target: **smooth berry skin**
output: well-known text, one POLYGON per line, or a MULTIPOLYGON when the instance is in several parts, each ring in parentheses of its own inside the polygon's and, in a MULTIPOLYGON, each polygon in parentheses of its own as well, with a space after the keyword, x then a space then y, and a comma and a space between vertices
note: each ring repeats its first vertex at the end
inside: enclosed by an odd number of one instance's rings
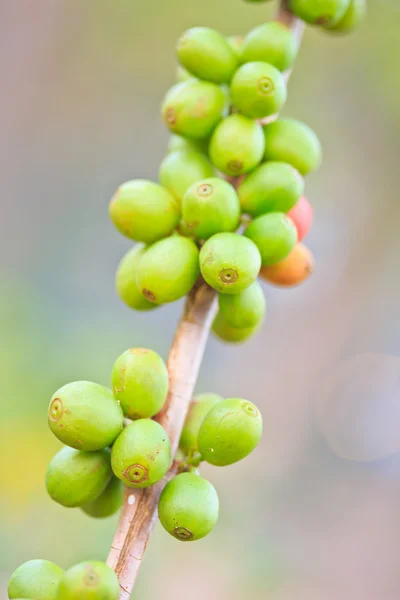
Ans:
POLYGON ((208 178, 196 182, 185 193, 182 204, 182 221, 186 230, 191 232, 197 239, 205 240, 219 232, 231 232, 237 229, 240 219, 240 204, 238 196, 233 186, 224 180, 219 178, 208 178))
POLYGON ((290 254, 282 261, 274 265, 262 267, 260 275, 263 280, 279 287, 293 287, 302 283, 308 279, 314 271, 314 260, 312 254, 302 243, 296 245, 290 254))
POLYGON ((115 514, 121 508, 123 500, 123 486, 121 481, 113 475, 105 490, 100 495, 100 496, 90 503, 81 507, 82 511, 89 516, 100 519, 107 518, 115 514))
POLYGON ((202 275, 208 285, 220 293, 231 294, 236 294, 241 292, 252 284, 257 278, 261 264, 260 254, 255 244, 249 239, 234 233, 219 233, 208 239, 200 250, 200 267, 202 275))
POLYGON ((309 201, 305 196, 301 196, 297 203, 295 205, 287 214, 287 215, 294 223, 296 227, 298 236, 298 241, 301 242, 306 236, 310 230, 312 226, 313 220, 313 209, 309 201))
POLYGON ((189 72, 197 78, 219 84, 228 83, 237 67, 238 62, 236 57, 225 37, 215 30, 207 27, 193 27, 185 32, 178 41, 177 48, 177 54, 180 64, 189 72))
POLYGON ((266 309, 266 300, 262 289, 257 280, 245 290, 239 294, 232 295, 220 294, 218 298, 219 302, 219 309, 225 320, 231 327, 239 329, 258 327, 262 323, 266 309))
POLYGON ((215 176, 215 170, 205 154, 192 150, 183 149, 171 153, 166 156, 160 165, 159 174, 160 183, 172 193, 178 200, 181 203, 184 196, 189 187, 200 180, 215 176))
POLYGON ((310 24, 317 25, 327 25, 336 23, 344 16, 349 5, 349 0, 289 0, 289 5, 294 14, 299 18, 310 24))
POLYGON ((178 83, 181 82, 186 81, 193 78, 193 75, 186 70, 185 68, 180 65, 179 64, 176 70, 176 80, 178 83))
POLYGON ((85 452, 66 447, 64 447, 54 456, 48 467, 46 475, 46 488, 51 498, 56 502, 66 507, 80 507, 93 501, 104 491, 112 476, 110 461, 110 454, 108 450, 102 450, 94 452, 85 452))
POLYGON ((244 115, 251 118, 258 119, 270 116, 279 112, 285 104, 287 97, 286 83, 280 71, 273 66, 263 62, 248 62, 240 67, 236 72, 231 83, 231 94, 232 104, 244 115))
POLYGON ((222 173, 233 176, 238 176, 252 170, 261 162, 265 146, 263 131, 261 125, 253 120, 243 115, 235 114, 227 117, 216 128, 211 138, 209 149, 209 154, 212 162, 222 173))
POLYGON ((169 468, 171 461, 171 450, 169 438, 162 426, 153 420, 147 419, 140 419, 127 426, 116 440, 112 448, 111 461, 113 472, 126 486, 133 488, 145 488, 153 485, 163 478, 169 468))
POLYGON ((246 229, 244 235, 255 243, 261 255, 262 265, 271 265, 279 262, 288 256, 294 247, 297 241, 297 231, 295 226, 291 219, 284 214, 279 212, 273 212, 261 216, 254 219, 246 229))
POLYGON ((304 190, 304 179, 295 168, 286 163, 270 161, 261 165, 248 175, 239 186, 237 191, 240 201, 242 211, 254 217, 273 211, 286 212, 293 208, 298 201, 304 190))
POLYGON ((161 494, 158 507, 158 515, 163 528, 179 541, 194 541, 205 537, 211 532, 218 520, 219 504, 217 492, 210 482, 194 473, 182 473, 168 482, 161 494))
POLYGON ((33 598, 36 600, 58 600, 58 589, 59 583, 64 574, 64 570, 56 564, 46 560, 36 559, 24 563, 17 568, 12 574, 8 584, 8 597, 10 600, 28 598, 33 598))
POLYGON ((199 152, 202 154, 208 154, 208 149, 209 141, 207 138, 196 140, 192 140, 176 134, 171 134, 169 139, 168 146, 168 152, 172 152, 184 150, 199 152))
POLYGON ((165 124, 171 132, 192 139, 200 139, 209 137, 224 114, 226 101, 226 97, 222 89, 215 84, 208 82, 191 79, 175 85, 168 91, 162 105, 162 116, 165 124))
POLYGON ((239 64, 240 57, 244 41, 244 37, 240 35, 235 35, 237 36, 230 36, 226 38, 226 40, 235 55, 236 58, 239 64))
POLYGON ((157 308, 154 304, 145 299, 139 290, 136 283, 137 271, 140 260, 145 251, 145 246, 141 244, 137 244, 129 251, 124 256, 121 260, 117 269, 116 276, 115 285, 117 293, 120 298, 128 307, 138 311, 145 311, 157 308))
POLYGON ((156 304, 161 304, 173 302, 187 295, 193 287, 200 273, 198 260, 199 251, 194 241, 179 235, 157 242, 148 248, 140 263, 137 276, 137 283, 140 291, 148 300, 156 304))
POLYGON ((291 30, 285 24, 277 22, 270 22, 261 25, 250 31, 245 37, 241 47, 240 58, 240 63, 245 63, 259 61, 268 63, 282 72, 291 68, 295 60, 297 53, 297 46, 295 38, 291 30))
POLYGON ((156 352, 143 348, 131 348, 118 357, 114 365, 112 373, 112 387, 114 396, 120 404, 125 416, 133 420, 140 418, 150 418, 157 414, 162 408, 167 397, 168 389, 168 371, 164 361, 156 352))
POLYGON ((279 161, 289 163, 304 176, 314 171, 320 166, 322 159, 322 151, 320 141, 312 129, 304 123, 294 119, 279 119, 276 121, 264 126, 265 145, 264 158, 267 161, 279 161))
POLYGON ((359 27, 366 18, 367 10, 367 5, 366 0, 350 0, 350 4, 344 16, 334 25, 325 27, 326 30, 332 33, 341 34, 347 34, 352 32, 359 27))
POLYGON ((231 344, 237 344, 245 342, 255 335, 259 329, 259 327, 236 328, 229 324, 220 310, 219 309, 213 323, 212 328, 212 332, 216 338, 223 342, 231 344))
POLYGON ((183 451, 185 455, 192 455, 198 451, 198 432, 203 421, 208 412, 219 402, 223 399, 221 396, 211 393, 203 393, 194 397, 191 403, 182 431, 179 444, 179 448, 183 451))
POLYGON ((57 600, 118 600, 120 589, 118 578, 114 571, 104 563, 97 561, 88 561, 76 565, 66 571, 60 583, 57 600))
POLYGON ((215 466, 226 466, 237 462, 248 456, 256 447, 261 439, 262 431, 262 418, 260 412, 254 404, 241 398, 230 398, 218 403, 207 415, 203 422, 199 432, 198 443, 200 452, 204 460, 215 466))

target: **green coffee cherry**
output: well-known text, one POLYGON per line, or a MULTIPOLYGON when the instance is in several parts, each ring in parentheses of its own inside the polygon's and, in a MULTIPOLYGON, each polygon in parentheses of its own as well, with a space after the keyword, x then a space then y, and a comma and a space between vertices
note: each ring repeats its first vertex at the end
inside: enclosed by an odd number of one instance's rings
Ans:
POLYGON ((322 159, 322 152, 321 145, 318 138, 312 129, 302 122, 292 119, 280 119, 265 126, 264 125, 265 147, 264 158, 268 161, 279 161, 288 163, 298 170, 302 175, 306 175, 319 167, 322 159))
POLYGON ((209 141, 206 137, 205 139, 192 140, 176 134, 171 134, 169 139, 168 146, 168 152, 173 152, 182 150, 195 151, 204 154, 208 154, 208 147, 209 141))
POLYGON ((209 411, 215 404, 222 400, 222 397, 216 394, 210 393, 204 393, 194 397, 190 406, 181 435, 179 445, 180 449, 187 455, 192 455, 198 451, 198 446, 197 442, 198 434, 202 422, 209 411))
POLYGON ((116 274, 116 291, 123 302, 130 308, 141 311, 151 310, 157 306, 145 299, 139 291, 136 283, 137 269, 139 262, 145 251, 145 248, 141 243, 133 247, 120 261, 116 274))
POLYGON ((257 247, 261 255, 262 265, 270 265, 278 263, 290 254, 297 241, 297 230, 292 220, 284 214, 279 212, 273 212, 260 216, 253 220, 245 230, 244 235, 253 241, 257 247))
POLYGON ((232 80, 231 87, 231 96, 233 105, 237 107, 239 111, 248 117, 255 118, 261 118, 270 116, 280 111, 287 99, 286 83, 280 71, 273 66, 263 62, 248 62, 240 67, 236 72, 232 80))
POLYGON ((58 589, 59 583, 64 573, 63 569, 50 561, 37 559, 26 562, 19 566, 12 574, 8 584, 8 596, 10 600, 27 598, 31 598, 37 600, 58 600, 58 589))
POLYGON ((291 68, 295 60, 297 53, 297 47, 296 40, 291 30, 285 24, 277 22, 269 22, 256 27, 247 34, 241 47, 240 60, 243 63, 261 61, 272 65, 282 72, 291 68))
POLYGON ((226 320, 221 311, 219 310, 214 320, 212 327, 212 331, 215 336, 222 341, 229 343, 241 343, 249 339, 258 331, 259 327, 239 328, 232 327, 226 320))
POLYGON ((207 415, 200 428, 198 442, 200 451, 204 459, 211 464, 218 466, 226 466, 241 460, 251 453, 259 443, 262 433, 262 417, 256 406, 247 400, 236 398, 224 400, 216 405, 207 415))
POLYGON ((71 447, 87 451, 92 451, 104 448, 112 443, 121 431, 123 426, 123 412, 110 391, 106 388, 95 383, 84 381, 79 381, 65 385, 54 394, 50 402, 48 413, 48 419, 49 427, 60 441, 71 447))
POLYGON ((234 54, 238 62, 241 55, 243 45, 244 41, 244 37, 240 35, 235 35, 237 36, 230 36, 226 38, 226 40, 234 54))
POLYGON ((113 570, 104 563, 97 561, 88 561, 76 565, 66 571, 60 583, 57 600, 118 600, 120 592, 119 582, 117 576, 113 570))
POLYGON ((171 450, 168 436, 162 426, 153 420, 141 419, 132 423, 125 428, 113 445, 111 461, 114 474, 129 487, 136 488, 143 488, 151 486, 161 480, 168 471, 171 461, 171 450))
POLYGON ((219 309, 227 323, 232 327, 240 329, 247 328, 253 328, 260 325, 264 316, 266 307, 266 303, 263 291, 259 283, 256 281, 242 292, 234 295, 219 294, 219 309))
POLYGON ((166 125, 171 132, 194 139, 206 138, 210 135, 222 117, 225 109, 226 98, 224 92, 215 84, 208 82, 192 79, 177 84, 172 87, 167 94, 162 105, 162 111, 163 119, 166 125))
POLYGON ((238 188, 238 194, 240 201, 242 211, 252 216, 259 216, 267 212, 278 211, 287 212, 293 208, 304 192, 304 179, 295 168, 286 163, 270 161, 261 165, 245 178, 238 188))
POLYGON ((249 172, 257 166, 261 161, 264 150, 264 142, 261 125, 249 118, 238 114, 227 116, 218 126, 213 133, 210 143, 209 154, 212 162, 219 170, 226 174, 234 176, 249 172))
POLYGON ((181 82, 186 81, 193 78, 193 75, 186 70, 185 68, 180 65, 178 65, 176 71, 176 80, 177 82, 181 82))
POLYGON ((156 304, 173 302, 189 293, 199 276, 199 266, 198 261, 199 251, 193 240, 176 235, 151 245, 146 252, 140 262, 137 278, 138 287, 144 297, 156 304))
POLYGON ((215 170, 206 156, 198 151, 190 150, 180 150, 168 154, 162 162, 159 171, 159 181, 181 202, 186 191, 193 184, 205 178, 211 177, 215 174, 215 170))
POLYGON ((177 48, 177 53, 180 63, 191 73, 197 78, 216 83, 228 83, 230 80, 237 66, 237 58, 226 39, 219 32, 207 27, 195 27, 186 31, 178 41, 177 48))
POLYGON ((83 511, 88 515, 95 518, 106 518, 113 515, 121 508, 123 499, 123 486, 121 481, 113 475, 105 490, 100 495, 99 497, 92 502, 81 507, 83 511))
POLYGON ((344 15, 349 5, 349 0, 289 0, 289 6, 296 16, 311 24, 320 25, 324 25, 333 24, 340 20, 344 15))
POLYGON ((238 196, 233 186, 224 180, 217 178, 208 178, 194 183, 187 191, 184 196, 182 204, 182 220, 184 225, 187 230, 192 232, 199 239, 207 239, 217 233, 226 231, 231 232, 238 228, 240 217, 240 205, 238 196))
POLYGON ((110 453, 107 449, 90 452, 85 452, 64 446, 54 457, 49 464, 46 475, 46 488, 51 498, 56 502, 66 507, 79 507, 96 500, 105 489, 113 475, 110 464, 110 453))
POLYGON ((112 387, 114 395, 120 404, 124 414, 132 420, 152 417, 158 413, 164 405, 168 391, 168 370, 162 358, 154 351, 142 348, 133 348, 124 352, 115 362, 112 373, 112 387))
POLYGON ((179 205, 173 195, 166 189, 160 185, 150 181, 138 179, 122 184, 112 198, 109 209, 111 219, 116 227, 122 234, 131 239, 147 243, 151 243, 171 234, 179 222, 180 214, 179 205))
POLYGON ((251 285, 257 278, 261 265, 260 254, 254 243, 249 239, 234 233, 219 233, 210 238, 203 246, 200 252, 200 267, 203 277, 208 284, 217 291, 226 294, 236 294, 242 291, 251 285))
POLYGON ((366 16, 367 10, 366 0, 350 0, 350 4, 344 16, 335 24, 331 26, 326 26, 326 30, 335 33, 344 34, 349 33, 358 28, 364 20, 366 16))
POLYGON ((171 480, 165 487, 160 497, 158 508, 158 513, 160 521, 165 530, 180 541, 193 541, 203 538, 211 532, 218 520, 219 504, 217 492, 210 482, 194 473, 182 473, 171 480))

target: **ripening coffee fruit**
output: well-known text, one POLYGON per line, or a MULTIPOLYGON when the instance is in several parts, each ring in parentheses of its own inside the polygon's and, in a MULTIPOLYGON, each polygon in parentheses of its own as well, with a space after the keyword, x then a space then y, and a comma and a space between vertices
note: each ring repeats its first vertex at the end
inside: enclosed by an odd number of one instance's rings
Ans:
POLYGON ((141 244, 137 244, 129 251, 124 256, 121 260, 117 269, 115 285, 117 293, 123 302, 129 307, 135 310, 142 311, 151 310, 157 306, 145 299, 138 289, 136 282, 138 264, 145 251, 145 247, 141 244))
POLYGON ((270 64, 262 62, 248 62, 241 66, 236 72, 231 83, 231 97, 233 105, 242 113, 248 117, 257 119, 270 116, 279 112, 285 103, 287 98, 287 91, 285 81, 280 71, 270 64))
POLYGON ((302 175, 306 175, 319 167, 322 160, 322 149, 318 138, 312 129, 305 124, 295 119, 279 119, 276 121, 264 126, 265 145, 264 158, 268 161, 279 161, 288 163, 298 170, 302 175))
POLYGON ((240 201, 242 211, 254 217, 259 216, 265 213, 275 211, 286 212, 293 208, 304 191, 304 179, 295 168, 286 163, 270 161, 262 164, 249 174, 239 186, 237 191, 240 201))
POLYGON ((58 600, 58 589, 59 583, 64 574, 63 569, 51 561, 35 559, 24 563, 17 568, 12 574, 8 584, 8 596, 10 600, 28 598, 38 600, 58 600))
POLYGON ((156 304, 174 302, 189 293, 199 276, 199 266, 198 261, 199 251, 194 241, 179 235, 175 235, 155 243, 147 249, 141 261, 138 269, 137 280, 138 287, 142 294, 150 301, 156 304))
POLYGON ((211 532, 218 520, 219 504, 217 492, 210 482, 194 473, 181 473, 168 482, 161 494, 158 507, 158 513, 160 521, 165 530, 180 541, 193 541, 203 538, 211 532))
POLYGON ((237 66, 237 59, 235 54, 224 36, 215 30, 207 27, 194 27, 184 32, 178 41, 177 48, 177 55, 180 63, 193 75, 200 79, 220 84, 229 82, 237 66))
POLYGON ((66 507, 79 507, 94 501, 104 491, 112 476, 109 451, 105 449, 91 452, 86 452, 64 447, 54 456, 49 465, 46 474, 46 488, 51 498, 56 502, 66 507))
POLYGON ((270 265, 281 261, 292 251, 297 241, 297 231, 293 221, 284 214, 279 212, 273 212, 258 217, 251 222, 243 234, 255 243, 261 255, 262 265, 270 265))
POLYGON ((257 326, 253 327, 239 328, 234 327, 228 323, 220 310, 219 309, 213 323, 212 328, 213 334, 220 340, 227 343, 241 343, 249 339, 258 331, 259 327, 257 326))
POLYGON ((182 150, 186 150, 198 152, 204 154, 208 154, 208 147, 209 141, 207 138, 195 140, 183 137, 175 134, 171 134, 169 139, 168 146, 168 152, 173 152, 182 150))
POLYGON ((118 230, 128 238, 145 243, 152 243, 171 234, 179 222, 180 214, 179 204, 171 193, 161 185, 147 180, 138 179, 122 184, 112 198, 109 209, 111 219, 118 230))
POLYGON ((160 165, 159 178, 161 184, 165 187, 181 202, 186 191, 193 184, 203 179, 214 176, 215 170, 206 156, 199 152, 191 150, 180 150, 167 155, 160 165))
POLYGON ((262 418, 260 412, 254 404, 246 400, 238 398, 231 398, 218 403, 207 415, 200 428, 198 442, 200 451, 204 459, 211 464, 218 466, 230 465, 248 456, 259 443, 262 433, 262 418))
POLYGON ((100 495, 100 496, 90 503, 86 504, 81 507, 82 511, 94 518, 106 518, 112 516, 121 508, 123 499, 123 484, 117 477, 113 476, 104 491, 100 495))
POLYGON ((302 244, 297 244, 286 258, 277 264, 261 267, 260 275, 264 280, 277 286, 286 287, 292 287, 300 284, 307 279, 314 272, 314 260, 310 251, 302 244))
POLYGON ((298 236, 298 242, 302 241, 310 230, 312 225, 313 219, 313 209, 309 201, 305 196, 301 196, 295 206, 286 214, 294 223, 296 227, 298 236))
POLYGON ((66 571, 60 583, 57 600, 118 600, 120 592, 120 588, 118 578, 114 571, 103 562, 95 561, 88 561, 76 565, 66 571))
POLYGON ((343 34, 349 33, 358 28, 365 19, 367 11, 367 4, 366 0, 350 0, 349 6, 346 12, 342 18, 332 26, 326 26, 325 29, 330 32, 334 33, 343 34))
POLYGON ((120 404, 125 416, 133 420, 140 418, 150 418, 157 414, 164 405, 168 391, 168 371, 164 361, 156 352, 143 348, 133 348, 124 352, 115 362, 112 373, 112 387, 114 395, 120 404))
POLYGON ((261 61, 272 65, 282 72, 291 68, 295 60, 297 53, 296 39, 292 32, 285 24, 277 22, 268 22, 257 27, 250 31, 245 37, 241 47, 240 60, 243 63, 261 61))
POLYGON ((209 153, 212 163, 222 172, 228 175, 237 176, 250 171, 256 167, 261 161, 264 151, 264 140, 263 131, 261 125, 255 121, 243 115, 235 114, 227 117, 216 128, 211 138, 209 149, 209 153))
POLYGON ((51 399, 48 412, 48 422, 51 430, 61 442, 73 448, 88 451, 100 450, 111 444, 122 430, 123 426, 123 412, 109 389, 92 382, 79 381, 67 384, 58 390, 51 399))
POLYGON ((289 6, 296 16, 311 24, 322 25, 332 24, 340 20, 344 15, 349 5, 349 0, 289 0, 289 6))
POLYGON ((127 426, 116 440, 112 448, 111 463, 114 474, 129 487, 136 488, 143 488, 151 486, 161 480, 168 471, 171 461, 171 453, 170 442, 167 434, 161 425, 151 419, 140 419, 127 426))
POLYGON ((263 320, 266 308, 266 303, 264 293, 257 280, 246 289, 240 293, 235 295, 219 294, 219 310, 228 324, 234 328, 242 329, 245 328, 253 328, 259 326, 263 320))
POLYGON ((168 91, 162 105, 162 114, 164 122, 171 132, 190 138, 197 139, 208 137, 221 119, 224 113, 226 101, 226 97, 222 89, 215 84, 208 82, 191 79, 175 85, 168 91))
POLYGON ((235 35, 237 36, 230 36, 226 38, 226 40, 235 55, 236 58, 238 62, 240 57, 244 41, 244 37, 240 35, 235 35))
POLYGON ((222 232, 232 232, 238 228, 240 217, 240 205, 238 196, 233 186, 223 179, 217 178, 208 178, 196 182, 185 193, 182 204, 182 219, 185 229, 192 232, 192 235, 202 240, 207 239, 217 233, 222 232))
POLYGON ((181 435, 179 445, 180 449, 187 455, 192 455, 198 451, 198 442, 197 444, 198 433, 203 420, 211 408, 216 404, 223 399, 221 396, 211 393, 203 393, 194 397, 191 403, 184 425, 181 435))
POLYGON ((258 275, 261 263, 260 254, 256 246, 250 239, 234 233, 219 233, 208 239, 200 251, 200 267, 202 275, 206 282, 217 291, 226 294, 236 294, 244 290, 255 281, 258 275))
POLYGON ((177 82, 181 82, 186 81, 193 78, 193 75, 186 70, 185 68, 180 65, 178 65, 176 71, 176 80, 177 82))

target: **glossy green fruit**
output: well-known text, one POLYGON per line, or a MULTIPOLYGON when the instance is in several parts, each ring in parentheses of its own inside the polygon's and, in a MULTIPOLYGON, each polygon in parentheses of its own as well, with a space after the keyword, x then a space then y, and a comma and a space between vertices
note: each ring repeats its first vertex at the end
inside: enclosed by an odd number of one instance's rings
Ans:
POLYGON ((235 35, 237 36, 230 36, 226 38, 226 40, 235 55, 236 58, 238 62, 240 57, 244 41, 244 37, 240 35, 235 35))
POLYGON ((112 373, 112 387, 114 395, 120 404, 125 416, 133 420, 140 418, 147 418, 152 417, 158 413, 164 405, 168 391, 168 371, 164 361, 157 353, 151 350, 142 348, 133 348, 124 352, 115 362, 112 373))
POLYGON ((219 294, 219 309, 227 323, 231 326, 239 329, 256 327, 260 325, 264 316, 266 308, 266 303, 263 291, 259 283, 256 281, 245 290, 239 294, 233 295, 219 294))
POLYGON ((226 320, 221 311, 219 310, 214 320, 212 327, 212 331, 215 336, 223 342, 232 343, 241 343, 249 339, 258 331, 259 327, 239 328, 232 327, 226 320))
POLYGON ((277 211, 286 212, 293 208, 304 192, 304 179, 295 168, 286 163, 270 161, 261 165, 246 177, 242 183, 238 186, 238 194, 240 201, 242 211, 254 217, 259 216, 267 212, 277 211))
POLYGON ((76 565, 66 571, 60 583, 59 592, 57 600, 118 600, 120 592, 120 586, 117 576, 113 570, 104 563, 97 561, 88 561, 76 565))
POLYGON ((210 482, 194 473, 182 473, 171 480, 165 487, 160 497, 158 508, 158 513, 160 521, 165 530, 180 541, 193 541, 203 538, 211 532, 218 520, 219 504, 217 492, 210 482))
POLYGON ((179 204, 171 193, 159 184, 146 180, 138 179, 122 184, 112 198, 109 209, 111 219, 116 227, 122 234, 131 239, 147 243, 152 243, 171 234, 179 222, 180 214, 179 204))
POLYGON ((58 600, 57 590, 61 579, 64 573, 63 569, 50 561, 37 559, 26 562, 19 566, 12 574, 8 584, 8 597, 13 600, 16 599, 30 598, 36 600, 58 600))
POLYGON ((349 0, 289 0, 289 6, 296 16, 311 24, 322 25, 332 24, 340 20, 344 15, 349 5, 349 0))
POLYGON ((105 490, 100 495, 99 497, 92 502, 81 507, 83 511, 88 515, 95 518, 106 518, 113 515, 121 508, 123 500, 123 485, 121 481, 113 475, 105 490))
POLYGON ((207 239, 217 233, 226 231, 231 232, 238 228, 240 217, 240 205, 238 196, 233 186, 223 179, 217 178, 209 178, 198 181, 189 188, 184 196, 182 204, 182 220, 185 227, 188 231, 192 231, 195 236, 200 239, 207 239))
POLYGON ((216 83, 228 83, 230 80, 237 66, 237 59, 225 37, 218 32, 208 27, 195 27, 186 31, 178 41, 177 48, 177 53, 180 63, 191 73, 197 78, 216 83))
POLYGON ((110 464, 110 453, 106 449, 93 452, 85 452, 64 446, 52 459, 48 467, 46 475, 46 488, 51 498, 56 502, 66 507, 79 507, 94 501, 104 491, 112 476, 112 472, 110 464))
POLYGON ((264 138, 261 125, 249 118, 239 114, 235 114, 226 118, 218 125, 211 138, 209 149, 209 154, 212 162, 219 170, 226 174, 234 176, 249 172, 257 166, 261 161, 264 151, 264 138))
POLYGON ((198 445, 197 443, 198 433, 203 420, 211 408, 217 403, 223 399, 221 396, 211 393, 204 393, 194 397, 191 403, 180 438, 179 447, 186 455, 192 455, 198 451, 198 445))
POLYGON ((222 117, 225 109, 226 99, 225 95, 221 88, 215 84, 208 82, 192 79, 187 81, 176 84, 169 90, 162 105, 162 114, 164 122, 171 132, 194 139, 205 138, 210 135, 222 117))
POLYGON ((312 129, 305 124, 295 119, 279 119, 276 121, 264 126, 265 145, 264 158, 268 161, 279 161, 288 163, 298 170, 302 175, 306 175, 319 167, 322 160, 322 152, 321 145, 318 138, 312 129))
POLYGON ((137 244, 121 259, 116 274, 116 291, 123 302, 130 308, 141 311, 151 310, 157 306, 145 299, 138 289, 136 282, 138 264, 145 251, 145 247, 141 244, 137 244))
POLYGON ((224 400, 216 405, 207 415, 200 428, 198 442, 200 451, 204 459, 211 464, 218 466, 230 465, 246 457, 253 451, 260 441, 262 433, 262 418, 260 412, 254 404, 246 400, 238 398, 224 400))
POLYGON ((148 249, 140 262, 137 279, 137 283, 140 291, 149 301, 159 304, 173 302, 186 295, 191 290, 199 275, 199 266, 198 261, 199 251, 193 240, 177 235, 157 242, 148 249))
POLYGON ((281 72, 272 65, 262 62, 248 62, 240 67, 236 72, 231 83, 231 96, 233 105, 242 113, 248 117, 257 119, 267 117, 277 113, 281 110, 287 99, 287 91, 285 81, 281 72))
POLYGON ((171 450, 168 436, 162 426, 153 420, 145 419, 140 419, 128 425, 116 440, 112 448, 112 468, 115 475, 129 487, 136 488, 143 488, 151 486, 161 480, 167 472, 171 462, 171 450))
POLYGON ((177 82, 181 82, 186 81, 193 78, 193 75, 186 70, 185 68, 180 65, 178 65, 176 71, 176 80, 177 82))
POLYGON ((122 430, 123 424, 123 412, 109 389, 92 382, 80 381, 66 384, 54 394, 50 402, 48 413, 48 423, 51 430, 61 442, 73 448, 88 451, 98 450, 110 445, 122 430))
POLYGON ((261 255, 262 265, 271 265, 279 262, 289 255, 297 241, 297 230, 292 220, 284 214, 279 212, 272 212, 258 217, 247 226, 244 235, 255 243, 261 255))
POLYGON ((159 172, 159 181, 181 202, 185 193, 191 185, 205 178, 211 177, 215 174, 215 170, 206 156, 198 151, 190 150, 181 150, 170 153, 166 156, 161 164, 159 172))
POLYGON ((208 148, 209 140, 206 138, 202 139, 194 140, 175 134, 171 134, 169 139, 168 146, 168 152, 173 152, 183 150, 195 151, 204 154, 208 154, 208 148))
POLYGON ((269 22, 256 27, 247 34, 241 47, 240 60, 243 63, 258 61, 264 62, 274 66, 280 71, 285 71, 292 67, 297 54, 297 47, 296 40, 291 30, 285 24, 277 22, 269 22))
POLYGON ((326 30, 335 33, 342 34, 349 33, 358 28, 365 19, 367 11, 367 4, 366 0, 350 0, 350 4, 344 16, 335 24, 331 26, 326 26, 326 30))
POLYGON ((210 238, 203 246, 200 252, 200 267, 203 277, 208 284, 217 291, 227 294, 236 294, 242 291, 251 285, 257 279, 261 264, 260 254, 255 244, 248 239, 240 235, 233 233, 219 233, 210 238))

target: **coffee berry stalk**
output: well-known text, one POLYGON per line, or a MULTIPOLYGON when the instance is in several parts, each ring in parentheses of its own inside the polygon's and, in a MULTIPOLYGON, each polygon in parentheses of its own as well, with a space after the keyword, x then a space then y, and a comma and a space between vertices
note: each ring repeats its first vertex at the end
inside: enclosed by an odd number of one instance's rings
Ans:
MULTIPOLYGON (((276 21, 260 24, 244 36, 227 37, 208 27, 193 27, 180 36, 176 51, 179 64, 176 82, 162 100, 161 115, 170 135, 167 152, 159 170, 158 181, 136 179, 121 184, 111 199, 109 214, 116 229, 134 244, 121 260, 116 273, 116 292, 129 309, 146 312, 186 297, 185 307, 167 362, 151 349, 134 347, 121 352, 109 374, 110 389, 94 382, 80 381, 64 384, 49 401, 48 425, 63 446, 50 462, 45 479, 49 497, 66 508, 77 508, 89 517, 102 519, 121 511, 120 520, 107 562, 87 561, 64 570, 48 560, 32 560, 18 567, 9 579, 8 598, 18 600, 129 600, 157 513, 164 529, 178 541, 189 542, 206 537, 217 524, 219 509, 218 491, 198 473, 203 461, 220 468, 245 459, 260 443, 263 425, 261 412, 250 400, 209 393, 192 396, 209 331, 222 341, 239 344, 259 331, 266 314, 266 302, 261 282, 290 288, 308 279, 314 268, 313 256, 303 242, 312 225, 313 209, 305 194, 305 179, 321 165, 322 151, 318 137, 310 127, 296 119, 277 116, 287 100, 287 82, 296 58, 305 21, 331 34, 346 33, 356 28, 366 15, 366 0, 282 0, 276 21)), ((260 5, 264 0, 245 0, 260 5)))

